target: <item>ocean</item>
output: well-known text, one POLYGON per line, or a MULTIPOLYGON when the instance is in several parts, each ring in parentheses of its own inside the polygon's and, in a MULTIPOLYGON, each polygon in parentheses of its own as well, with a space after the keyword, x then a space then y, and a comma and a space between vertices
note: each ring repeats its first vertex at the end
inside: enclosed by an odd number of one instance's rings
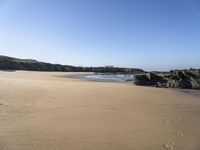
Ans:
POLYGON ((105 82, 128 82, 133 81, 134 75, 132 74, 78 74, 74 75, 67 75, 66 77, 70 78, 74 78, 86 80, 92 81, 105 82))

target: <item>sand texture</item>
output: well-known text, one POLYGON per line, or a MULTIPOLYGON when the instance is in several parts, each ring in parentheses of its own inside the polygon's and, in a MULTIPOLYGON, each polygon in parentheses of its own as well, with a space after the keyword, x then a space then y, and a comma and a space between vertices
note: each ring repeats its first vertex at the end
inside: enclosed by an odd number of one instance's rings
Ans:
POLYGON ((63 78, 61 77, 69 73, 30 72, 21 71, 15 72, 0 72, 0 150, 200 150, 200 98, 198 92, 192 95, 192 91, 182 91, 171 89, 164 89, 135 86, 131 84, 121 83, 110 83, 82 81, 78 79, 73 79, 63 78))

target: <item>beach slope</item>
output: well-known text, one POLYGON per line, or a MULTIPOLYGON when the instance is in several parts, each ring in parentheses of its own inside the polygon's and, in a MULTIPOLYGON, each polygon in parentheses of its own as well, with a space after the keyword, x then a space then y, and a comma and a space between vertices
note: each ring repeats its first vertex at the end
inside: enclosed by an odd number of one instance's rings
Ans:
POLYGON ((142 87, 124 83, 111 83, 83 81, 78 79, 71 79, 62 77, 71 73, 47 72, 38 72, 18 71, 16 72, 0 72, 0 149, 3 150, 163 150, 200 150, 200 98, 197 91, 193 95, 193 91, 183 91, 172 89, 161 89, 149 87, 142 87))

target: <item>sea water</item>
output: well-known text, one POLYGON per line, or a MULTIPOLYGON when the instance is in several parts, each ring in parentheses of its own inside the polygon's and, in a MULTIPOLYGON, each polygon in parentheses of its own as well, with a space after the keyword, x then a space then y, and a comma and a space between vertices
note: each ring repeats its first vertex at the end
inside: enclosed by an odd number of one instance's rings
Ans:
POLYGON ((125 82, 132 81, 134 77, 134 75, 132 74, 82 74, 78 75, 74 75, 66 76, 72 78, 76 78, 88 80, 93 81, 111 82, 125 82))

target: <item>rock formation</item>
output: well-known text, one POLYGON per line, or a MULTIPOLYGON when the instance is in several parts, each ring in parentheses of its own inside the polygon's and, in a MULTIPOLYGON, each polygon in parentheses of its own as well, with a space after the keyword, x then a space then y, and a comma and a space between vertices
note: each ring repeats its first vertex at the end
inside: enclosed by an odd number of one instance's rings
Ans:
POLYGON ((152 86, 156 87, 173 88, 193 89, 200 89, 200 69, 192 69, 188 70, 176 70, 168 72, 158 73, 147 73, 143 75, 136 75, 134 81, 135 84, 138 85, 152 86))

